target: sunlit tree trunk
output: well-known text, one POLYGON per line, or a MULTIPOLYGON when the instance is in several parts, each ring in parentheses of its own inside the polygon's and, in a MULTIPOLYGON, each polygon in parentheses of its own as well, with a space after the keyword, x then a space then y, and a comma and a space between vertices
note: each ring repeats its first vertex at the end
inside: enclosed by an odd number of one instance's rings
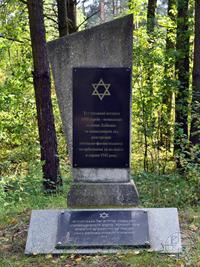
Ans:
POLYGON ((192 86, 193 84, 192 101, 192 115, 191 128, 190 141, 191 141, 193 145, 199 145, 200 143, 200 0, 196 0, 195 3, 195 29, 194 50, 194 55, 193 72, 192 77, 193 81, 192 86))
POLYGON ((162 104, 161 125, 161 138, 160 136, 162 146, 169 150, 170 148, 171 139, 172 133, 172 121, 171 117, 172 107, 172 102, 174 83, 175 77, 175 73, 174 69, 175 65, 175 42, 174 38, 175 34, 175 30, 174 28, 176 20, 175 10, 176 6, 176 0, 168 0, 168 16, 170 20, 170 24, 168 30, 167 28, 166 41, 166 52, 165 61, 164 80, 164 84, 162 100, 162 104))
POLYGON ((105 21, 105 0, 100 0, 99 4, 100 2, 100 15, 101 23, 104 23, 105 21))
POLYGON ((56 132, 55 129, 52 105, 51 98, 51 88, 50 77, 49 64, 47 56, 47 52, 45 36, 45 31, 43 13, 43 4, 42 0, 28 0, 27 2, 29 17, 30 32, 31 38, 32 49, 34 69, 33 75, 35 94, 36 102, 39 133, 40 144, 41 150, 41 159, 44 163, 43 166, 43 170, 44 186, 46 190, 54 190, 61 182, 59 170, 59 160, 57 150, 56 132))
POLYGON ((154 127, 155 127, 154 123, 155 123, 153 111, 153 81, 154 63, 151 57, 151 54, 154 48, 154 37, 155 19, 155 15, 157 0, 148 0, 147 19, 147 27, 148 41, 149 45, 147 51, 149 55, 146 59, 145 65, 146 71, 146 92, 145 97, 147 100, 143 111, 145 114, 144 118, 145 118, 143 127, 144 129, 144 170, 148 172, 148 152, 149 142, 148 138, 147 133, 153 133, 154 127))

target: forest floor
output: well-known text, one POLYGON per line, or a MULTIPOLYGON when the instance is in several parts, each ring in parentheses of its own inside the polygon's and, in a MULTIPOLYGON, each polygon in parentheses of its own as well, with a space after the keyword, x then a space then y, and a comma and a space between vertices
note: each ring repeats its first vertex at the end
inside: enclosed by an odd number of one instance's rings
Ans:
MULTIPOLYGON (((183 249, 182 253, 175 255, 165 255, 153 252, 134 250, 130 252, 122 254, 119 253, 110 255, 66 255, 55 256, 50 254, 41 256, 42 255, 25 256, 24 252, 29 222, 32 209, 66 208, 65 198, 66 196, 66 190, 55 195, 47 195, 40 193, 37 195, 31 196, 29 195, 17 202, 8 204, 0 213, 0 266, 5 267, 9 266, 14 267, 51 267, 55 267, 59 266, 66 267, 82 267, 86 266, 91 267, 125 267, 129 266, 140 267, 181 266, 179 267, 189 266, 200 267, 200 208, 198 205, 190 206, 185 200, 185 205, 177 202, 172 205, 170 198, 167 203, 165 194, 158 203, 159 198, 155 196, 157 191, 154 188, 154 199, 152 199, 151 190, 145 191, 149 188, 151 189, 152 178, 158 186, 164 186, 170 190, 170 179, 164 179, 155 175, 153 179, 151 176, 145 176, 140 184, 141 177, 135 179, 140 192, 141 204, 142 207, 157 207, 174 206, 179 208, 179 215, 181 230, 183 249)), ((181 184, 182 191, 186 189, 181 184)))

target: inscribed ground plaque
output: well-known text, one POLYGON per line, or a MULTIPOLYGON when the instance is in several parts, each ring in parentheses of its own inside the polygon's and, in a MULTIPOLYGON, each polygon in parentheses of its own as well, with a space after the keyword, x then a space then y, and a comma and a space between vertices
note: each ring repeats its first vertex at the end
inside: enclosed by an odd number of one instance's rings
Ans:
POLYGON ((138 210, 133 211, 123 210, 116 210, 89 211, 85 210, 81 211, 64 212, 59 215, 58 226, 57 239, 57 243, 56 248, 59 249, 70 247, 85 248, 96 248, 101 247, 105 248, 126 247, 144 247, 148 248, 150 245, 149 238, 148 219, 148 215, 146 211, 138 210))
POLYGON ((131 68, 74 68, 73 71, 73 168, 129 168, 130 136, 130 110, 131 80, 131 68))

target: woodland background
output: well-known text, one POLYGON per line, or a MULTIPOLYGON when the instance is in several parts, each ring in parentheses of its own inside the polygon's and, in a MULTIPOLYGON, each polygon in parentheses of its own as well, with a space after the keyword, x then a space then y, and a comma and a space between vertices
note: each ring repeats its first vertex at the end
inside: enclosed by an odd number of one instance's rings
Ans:
POLYGON ((200 266, 200 212, 199 208, 200 198, 200 105, 200 0, 92 0, 27 0, 0 0, 0 215, 0 237, 2 237, 0 266, 133 266, 155 266, 200 266), (55 258, 50 255, 38 259, 27 259, 22 256, 30 211, 34 208, 47 208, 66 207, 65 196, 71 182, 70 165, 53 83, 49 67, 46 50, 46 42, 99 24, 132 13, 134 18, 133 46, 132 105, 132 175, 140 193, 141 205, 148 207, 164 207, 175 206, 179 208, 185 244, 185 255, 177 258, 163 258, 159 255, 142 254, 116 257, 98 258, 71 257, 55 258))

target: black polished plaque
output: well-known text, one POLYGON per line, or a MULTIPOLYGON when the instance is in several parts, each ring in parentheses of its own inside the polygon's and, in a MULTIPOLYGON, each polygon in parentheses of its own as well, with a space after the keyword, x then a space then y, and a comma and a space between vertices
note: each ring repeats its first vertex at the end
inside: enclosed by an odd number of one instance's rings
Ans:
POLYGON ((131 69, 127 68, 74 68, 73 71, 73 168, 129 168, 130 135, 130 106, 131 84, 131 69))
POLYGON ((81 211, 66 211, 60 214, 58 221, 57 241, 56 248, 60 249, 72 247, 83 248, 99 248, 134 247, 144 247, 146 248, 150 247, 148 225, 148 215, 146 211, 140 210, 131 211, 113 210, 98 210, 92 211, 85 210, 81 211))

